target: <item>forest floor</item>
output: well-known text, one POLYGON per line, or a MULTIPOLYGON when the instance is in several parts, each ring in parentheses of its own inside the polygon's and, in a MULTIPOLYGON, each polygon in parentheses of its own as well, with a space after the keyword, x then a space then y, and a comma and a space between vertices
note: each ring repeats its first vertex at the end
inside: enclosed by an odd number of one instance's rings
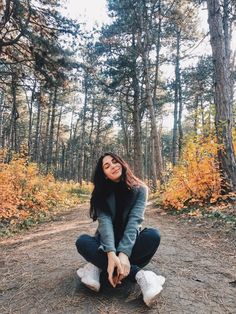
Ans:
POLYGON ((160 229, 162 237, 161 245, 152 261, 146 268, 166 277, 166 281, 154 307, 149 310, 145 305, 137 285, 126 282, 116 288, 104 286, 99 293, 92 292, 82 285, 76 274, 76 269, 86 263, 78 254, 74 244, 78 236, 83 233, 93 233, 96 227, 96 223, 92 223, 87 214, 89 205, 84 204, 69 212, 59 214, 53 222, 44 223, 22 233, 6 239, 2 239, 0 243, 1 248, 0 267, 1 271, 0 284, 0 313, 40 314, 44 313, 85 314, 143 313, 184 314, 221 314, 236 313, 236 232, 225 232, 224 228, 216 227, 204 220, 191 220, 165 214, 162 210, 148 206, 146 213, 145 226, 154 226, 160 229))

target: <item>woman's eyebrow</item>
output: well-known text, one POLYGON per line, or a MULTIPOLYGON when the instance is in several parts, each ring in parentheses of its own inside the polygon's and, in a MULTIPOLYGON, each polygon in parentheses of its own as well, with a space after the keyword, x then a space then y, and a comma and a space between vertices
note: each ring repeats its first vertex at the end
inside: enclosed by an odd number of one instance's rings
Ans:
MULTIPOLYGON (((110 165, 110 163, 109 162, 105 162, 102 166, 104 167, 106 165, 110 165)), ((112 158, 111 162, 116 161, 118 161, 114 158, 112 158)))

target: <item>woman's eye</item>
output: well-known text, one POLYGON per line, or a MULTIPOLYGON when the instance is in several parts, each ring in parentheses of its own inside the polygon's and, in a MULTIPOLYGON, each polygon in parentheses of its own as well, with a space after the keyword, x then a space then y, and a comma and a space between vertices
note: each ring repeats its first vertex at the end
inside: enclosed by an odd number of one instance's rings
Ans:
POLYGON ((113 165, 114 164, 118 162, 114 159, 115 160, 112 160, 113 165))

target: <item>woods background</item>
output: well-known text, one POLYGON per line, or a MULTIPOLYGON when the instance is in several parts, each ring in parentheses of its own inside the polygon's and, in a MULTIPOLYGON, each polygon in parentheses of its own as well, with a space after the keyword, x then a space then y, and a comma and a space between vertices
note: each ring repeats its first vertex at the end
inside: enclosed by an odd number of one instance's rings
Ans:
POLYGON ((30 176, 52 175, 63 181, 89 182, 97 159, 103 152, 112 151, 122 156, 132 167, 137 176, 145 180, 153 191, 161 192, 163 205, 178 208, 195 203, 214 203, 221 199, 232 198, 236 188, 235 135, 235 48, 232 44, 236 18, 236 3, 232 0, 185 1, 181 0, 108 0, 107 5, 111 23, 87 32, 80 22, 63 17, 61 8, 67 4, 63 1, 25 0, 5 0, 0 3, 1 30, 0 45, 0 132, 2 195, 1 211, 4 217, 10 216, 9 211, 17 208, 22 213, 32 210, 36 203, 41 207, 45 195, 35 201, 35 191, 42 191, 44 183, 33 182, 31 188, 34 197, 27 206, 21 195, 17 202, 11 198, 26 189, 30 176), (208 14, 208 28, 201 28, 202 11, 208 14), (209 40, 211 49, 198 48, 209 40), (167 127, 165 123, 166 116, 174 124, 167 127), (27 173, 28 177, 18 179, 20 174, 27 173), (167 72, 174 73, 170 79, 167 72))

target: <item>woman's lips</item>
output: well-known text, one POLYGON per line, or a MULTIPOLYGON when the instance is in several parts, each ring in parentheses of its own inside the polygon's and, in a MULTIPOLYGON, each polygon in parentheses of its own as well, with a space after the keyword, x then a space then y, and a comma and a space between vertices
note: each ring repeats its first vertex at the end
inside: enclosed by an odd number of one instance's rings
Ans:
POLYGON ((120 169, 118 169, 116 170, 111 174, 115 174, 120 171, 120 169))

